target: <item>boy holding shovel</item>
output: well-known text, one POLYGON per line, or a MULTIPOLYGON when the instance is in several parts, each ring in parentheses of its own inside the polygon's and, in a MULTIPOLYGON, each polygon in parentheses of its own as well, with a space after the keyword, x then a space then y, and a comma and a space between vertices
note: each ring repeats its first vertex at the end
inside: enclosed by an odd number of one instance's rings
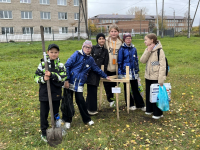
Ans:
POLYGON ((55 44, 50 44, 48 47, 47 54, 48 54, 46 57, 49 69, 45 71, 45 66, 44 59, 41 59, 41 62, 38 67, 36 71, 34 76, 35 82, 39 83, 40 85, 39 91, 40 111, 40 124, 42 133, 41 138, 43 141, 47 142, 46 135, 46 131, 49 126, 47 118, 48 118, 49 110, 48 94, 46 80, 50 80, 51 93, 52 97, 53 111, 54 114, 58 114, 59 110, 61 97, 62 91, 62 87, 66 78, 66 71, 65 67, 61 62, 60 64, 60 59, 58 58, 59 52, 59 47, 55 44))

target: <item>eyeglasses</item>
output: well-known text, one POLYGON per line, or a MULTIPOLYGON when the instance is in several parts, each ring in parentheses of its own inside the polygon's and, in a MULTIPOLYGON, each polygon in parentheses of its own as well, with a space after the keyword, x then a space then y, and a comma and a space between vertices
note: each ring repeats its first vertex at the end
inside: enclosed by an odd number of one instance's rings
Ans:
POLYGON ((87 49, 91 49, 92 47, 83 46, 87 49))

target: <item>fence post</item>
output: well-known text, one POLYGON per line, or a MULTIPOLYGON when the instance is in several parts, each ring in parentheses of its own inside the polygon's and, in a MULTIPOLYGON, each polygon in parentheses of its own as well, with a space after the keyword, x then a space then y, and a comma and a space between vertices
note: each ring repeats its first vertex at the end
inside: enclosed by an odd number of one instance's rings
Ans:
POLYGON ((90 41, 91 39, 91 28, 90 30, 90 41))
POLYGON ((74 41, 74 33, 72 28, 72 37, 74 41))
POLYGON ((6 30, 6 40, 8 44, 7 32, 6 30))
POLYGON ((31 43, 33 41, 32 38, 32 30, 31 33, 31 43))
POLYGON ((122 30, 122 39, 123 37, 123 28, 122 30))
POLYGON ((52 30, 53 34, 53 42, 54 40, 54 30, 52 30))
POLYGON ((199 26, 199 36, 200 34, 200 24, 199 26))
POLYGON ((144 30, 144 38, 145 36, 145 28, 144 30))

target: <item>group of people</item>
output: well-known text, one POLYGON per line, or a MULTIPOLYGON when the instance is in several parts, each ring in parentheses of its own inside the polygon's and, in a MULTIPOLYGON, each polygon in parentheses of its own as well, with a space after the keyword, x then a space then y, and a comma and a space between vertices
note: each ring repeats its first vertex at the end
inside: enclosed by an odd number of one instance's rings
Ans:
MULTIPOLYGON (((78 106, 84 124, 93 125, 94 123, 89 116, 98 114, 97 107, 97 90, 99 83, 101 77, 110 80, 109 76, 116 75, 116 68, 118 64, 118 77, 123 79, 126 75, 126 66, 129 66, 130 83, 133 97, 130 92, 130 106, 127 105, 126 90, 126 85, 124 82, 124 94, 126 106, 131 110, 141 109, 147 115, 152 115, 152 118, 159 119, 163 116, 163 112, 157 107, 156 103, 152 103, 149 101, 150 87, 152 83, 158 83, 162 86, 166 77, 165 69, 166 69, 165 55, 160 41, 158 41, 156 35, 152 33, 145 35, 144 42, 147 47, 140 59, 141 63, 146 63, 145 75, 146 91, 146 107, 143 99, 138 89, 139 67, 137 50, 131 42, 132 41, 132 37, 130 33, 125 33, 122 40, 119 36, 119 30, 118 25, 114 24, 109 27, 109 36, 105 37, 104 33, 99 33, 96 37, 97 44, 93 46, 91 41, 86 40, 83 44, 82 49, 74 52, 64 65, 60 61, 58 57, 60 48, 55 44, 50 44, 47 51, 47 61, 49 69, 45 70, 43 58, 36 71, 34 78, 35 78, 35 82, 40 83, 39 93, 40 109, 40 122, 42 134, 41 136, 42 140, 46 141, 46 130, 49 126, 47 121, 49 110, 48 97, 46 81, 50 79, 50 82, 54 114, 58 114, 62 95, 62 87, 64 83, 64 88, 69 90, 72 97, 74 92, 76 102, 78 106), (83 89, 85 82, 87 85, 87 95, 86 102, 83 96, 83 89), (160 52, 159 61, 157 51, 160 48, 160 52), (101 70, 101 65, 104 65, 104 71, 101 70)), ((104 86, 110 107, 115 106, 115 101, 113 99, 112 87, 116 86, 116 82, 104 82, 104 86)), ((72 115, 68 115, 63 113, 62 118, 65 128, 69 129, 72 121, 72 115)), ((72 102, 72 108, 73 106, 73 100, 72 102)))

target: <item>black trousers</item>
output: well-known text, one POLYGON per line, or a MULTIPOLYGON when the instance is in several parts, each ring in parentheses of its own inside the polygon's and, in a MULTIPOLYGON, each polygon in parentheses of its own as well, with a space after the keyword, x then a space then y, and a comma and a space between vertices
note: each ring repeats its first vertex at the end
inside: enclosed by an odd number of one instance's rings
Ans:
POLYGON ((151 84, 158 83, 158 80, 151 80, 145 79, 146 87, 146 112, 153 112, 153 115, 156 116, 160 116, 164 113, 157 107, 156 103, 151 103, 149 97, 150 99, 150 88, 151 84))
MULTIPOLYGON (((71 91, 72 99, 73 97, 73 93, 75 93, 75 96, 76 102, 78 106, 82 119, 84 123, 89 123, 87 122, 91 121, 90 115, 88 113, 86 104, 85 100, 83 96, 83 92, 75 92, 71 91)), ((67 122, 71 123, 72 121, 72 117, 66 116, 68 115, 63 114, 62 117, 62 119, 66 122, 67 122)))
MULTIPOLYGON (((130 107, 133 106, 134 106, 134 101, 135 103, 137 108, 141 108, 145 106, 142 96, 141 96, 139 91, 138 88, 138 84, 137 80, 130 80, 130 83, 132 91, 134 98, 133 98, 130 93, 130 107)), ((126 87, 126 83, 124 83, 124 95, 126 104, 127 106, 127 102, 126 87)))
MULTIPOLYGON (((47 118, 48 120, 49 108, 49 102, 47 101, 40 101, 40 125, 43 137, 44 136, 46 136, 46 130, 49 126, 48 122, 47 118)), ((53 109, 54 116, 56 114, 58 114, 60 105, 60 100, 58 101, 52 101, 53 109)))
MULTIPOLYGON (((113 100, 110 99, 113 98, 112 87, 115 87, 117 84, 114 82, 103 82, 107 97, 108 102, 112 102, 113 100)), ((107 75, 109 76, 116 75, 116 72, 111 72, 107 71, 107 75)))
POLYGON ((87 96, 86 100, 87 108, 89 111, 97 111, 97 89, 98 87, 94 85, 88 84, 87 85, 87 96))

